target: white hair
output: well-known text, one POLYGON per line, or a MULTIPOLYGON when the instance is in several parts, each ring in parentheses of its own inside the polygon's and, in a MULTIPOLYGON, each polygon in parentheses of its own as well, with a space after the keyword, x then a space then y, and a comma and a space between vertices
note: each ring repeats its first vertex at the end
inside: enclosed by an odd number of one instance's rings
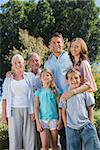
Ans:
POLYGON ((16 59, 19 59, 24 65, 24 60, 22 56, 20 54, 16 54, 12 57, 11 61, 12 65, 16 59))

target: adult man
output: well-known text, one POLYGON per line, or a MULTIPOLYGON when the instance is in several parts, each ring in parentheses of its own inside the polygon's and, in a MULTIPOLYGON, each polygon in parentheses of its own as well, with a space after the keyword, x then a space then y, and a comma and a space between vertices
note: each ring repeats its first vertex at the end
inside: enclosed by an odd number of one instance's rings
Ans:
POLYGON ((36 90, 38 90, 36 89, 41 87, 40 74, 41 70, 40 69, 40 58, 38 54, 34 52, 30 54, 29 53, 28 59, 28 63, 30 68, 29 71, 33 73, 34 81, 34 86, 36 86, 32 89, 36 90))
MULTIPOLYGON (((52 37, 49 44, 49 47, 52 53, 47 61, 45 62, 44 67, 45 68, 47 68, 52 71, 52 72, 54 76, 55 82, 57 86, 61 92, 62 93, 63 93, 68 89, 68 85, 65 82, 65 76, 68 71, 71 67, 72 64, 70 59, 68 53, 63 50, 64 42, 62 35, 58 33, 55 33, 52 37)), ((62 150, 66 150, 66 141, 65 132, 65 128, 63 127, 60 131, 60 141, 62 150)))

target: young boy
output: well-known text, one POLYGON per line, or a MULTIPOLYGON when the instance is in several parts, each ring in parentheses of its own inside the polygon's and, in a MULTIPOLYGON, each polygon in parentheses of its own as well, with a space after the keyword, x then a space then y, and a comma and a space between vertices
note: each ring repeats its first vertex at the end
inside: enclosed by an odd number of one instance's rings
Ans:
MULTIPOLYGON (((87 92, 83 92, 83 93, 76 94, 66 101, 62 100, 61 101, 59 105, 60 108, 62 108, 63 115, 62 116, 66 130, 67 146, 67 150, 82 150, 82 141, 84 144, 85 150, 100 150, 100 143, 97 134, 96 130, 93 124, 93 107, 95 103, 95 101, 93 97, 87 92), (66 116, 64 115, 64 111, 66 111, 66 116)), ((79 87, 81 83, 81 78, 80 73, 78 70, 72 69, 71 70, 70 69, 66 75, 66 78, 69 85, 69 89, 71 90, 79 87)))

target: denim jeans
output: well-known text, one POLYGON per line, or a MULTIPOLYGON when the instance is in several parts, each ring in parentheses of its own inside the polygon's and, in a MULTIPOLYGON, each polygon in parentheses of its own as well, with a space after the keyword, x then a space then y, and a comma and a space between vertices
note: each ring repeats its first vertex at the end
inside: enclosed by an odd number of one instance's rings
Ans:
POLYGON ((80 129, 79 130, 73 129, 69 127, 66 128, 67 144, 67 150, 82 150, 82 141, 84 145, 84 149, 87 150, 100 150, 100 142, 97 135, 96 128, 90 123, 87 124, 87 125, 80 129))

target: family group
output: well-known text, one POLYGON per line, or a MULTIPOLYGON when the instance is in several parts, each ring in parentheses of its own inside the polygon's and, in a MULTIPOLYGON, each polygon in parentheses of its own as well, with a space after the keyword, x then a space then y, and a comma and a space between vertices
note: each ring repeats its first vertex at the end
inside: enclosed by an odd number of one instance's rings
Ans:
POLYGON ((53 150, 58 150, 58 135, 60 136, 60 140, 61 150, 100 150, 100 143, 97 134, 96 129, 93 122, 94 118, 94 108, 95 102, 93 94, 97 89, 93 76, 88 56, 88 48, 85 41, 81 38, 74 38, 70 43, 69 50, 68 52, 63 50, 64 46, 64 40, 61 33, 54 33, 51 38, 49 42, 48 48, 50 49, 51 53, 47 60, 44 64, 44 68, 42 71, 40 68, 40 56, 34 52, 29 54, 27 63, 29 67, 29 71, 25 73, 25 63, 23 58, 21 55, 17 54, 12 57, 11 64, 11 71, 6 73, 6 77, 3 84, 2 105, 2 123, 8 124, 9 142, 9 150, 21 150, 23 144, 24 150, 40 150, 42 147, 42 150, 47 150, 50 148, 53 150))

